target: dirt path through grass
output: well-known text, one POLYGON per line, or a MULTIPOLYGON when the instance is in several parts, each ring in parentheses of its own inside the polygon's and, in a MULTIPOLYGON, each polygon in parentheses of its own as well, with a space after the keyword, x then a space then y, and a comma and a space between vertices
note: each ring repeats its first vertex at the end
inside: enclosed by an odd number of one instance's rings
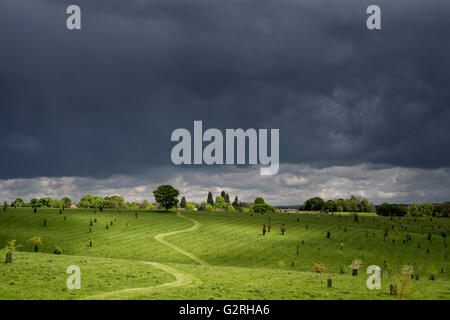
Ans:
POLYGON ((191 221, 194 222, 194 226, 190 228, 171 232, 155 235, 155 239, 163 244, 168 246, 174 249, 203 265, 209 265, 208 263, 195 255, 176 245, 164 239, 165 237, 174 235, 187 232, 192 232, 198 230, 202 225, 201 223, 193 219, 184 216, 180 213, 177 213, 177 217, 178 216, 191 221))
POLYGON ((202 281, 190 274, 168 266, 166 265, 154 262, 145 262, 145 263, 167 272, 173 275, 177 279, 173 282, 171 282, 152 287, 127 289, 119 290, 97 295, 85 298, 82 300, 109 300, 128 299, 132 299, 138 296, 149 293, 155 292, 166 289, 184 287, 195 287, 201 285, 202 281))
MULTIPOLYGON (((136 288, 119 290, 84 298, 84 300, 127 299, 132 299, 136 296, 165 289, 183 287, 195 287, 202 284, 201 280, 190 274, 166 265, 156 262, 145 262, 145 263, 169 273, 173 275, 176 279, 174 282, 167 283, 152 287, 142 288, 136 288)), ((191 228, 160 234, 156 235, 154 239, 165 245, 166 245, 176 250, 194 260, 202 265, 209 265, 207 262, 182 248, 164 239, 165 237, 186 232, 192 232, 201 228, 202 224, 195 220, 184 216, 180 213, 177 213, 177 216, 191 221, 195 224, 191 228)))

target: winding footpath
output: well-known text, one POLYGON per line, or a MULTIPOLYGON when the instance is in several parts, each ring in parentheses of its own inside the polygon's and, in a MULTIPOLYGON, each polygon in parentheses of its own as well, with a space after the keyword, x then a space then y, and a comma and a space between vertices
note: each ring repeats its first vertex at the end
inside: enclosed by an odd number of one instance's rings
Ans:
MULTIPOLYGON (((192 287, 200 286, 203 282, 194 276, 181 270, 156 262, 144 262, 147 264, 171 274, 175 277, 176 280, 172 282, 150 287, 142 288, 136 288, 119 290, 106 293, 85 298, 83 300, 131 299, 136 295, 141 295, 171 288, 192 287)), ((176 250, 202 265, 208 266, 208 263, 195 255, 180 247, 164 239, 165 237, 187 232, 192 232, 197 230, 202 227, 201 223, 193 219, 185 217, 181 213, 177 213, 177 216, 191 221, 195 224, 190 228, 156 235, 154 239, 163 244, 176 250)))
POLYGON ((165 233, 157 235, 153 238, 163 244, 168 246, 176 250, 194 260, 200 264, 203 265, 209 265, 208 263, 193 254, 174 244, 164 239, 165 237, 174 235, 187 232, 192 232, 197 230, 202 227, 202 224, 195 220, 184 216, 180 213, 177 213, 177 217, 178 216, 191 221, 194 222, 194 226, 190 228, 182 230, 165 233))

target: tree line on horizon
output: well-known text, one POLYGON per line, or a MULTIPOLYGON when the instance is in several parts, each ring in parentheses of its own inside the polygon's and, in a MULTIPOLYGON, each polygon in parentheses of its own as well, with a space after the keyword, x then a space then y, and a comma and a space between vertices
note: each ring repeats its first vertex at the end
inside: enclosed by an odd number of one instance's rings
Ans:
POLYGON ((384 203, 376 208, 376 214, 384 216, 397 216, 399 217, 404 216, 421 217, 425 216, 438 217, 450 217, 450 202, 446 202, 434 204, 427 202, 423 202, 425 203, 419 204, 413 203, 409 205, 401 204, 394 204, 384 203))
POLYGON ((214 198, 212 192, 209 190, 206 201, 200 202, 202 203, 187 202, 184 196, 181 199, 179 207, 188 210, 209 211, 207 212, 220 211, 233 212, 237 211, 244 212, 250 212, 252 213, 257 212, 262 213, 275 212, 279 212, 278 209, 266 203, 265 203, 264 199, 260 197, 256 198, 254 202, 241 202, 236 194, 233 202, 231 202, 229 194, 223 191, 218 195, 214 198))
POLYGON ((35 208, 39 207, 52 208, 69 208, 73 203, 69 197, 65 197, 61 199, 53 199, 49 197, 38 198, 32 198, 29 202, 25 202, 22 198, 17 198, 12 202, 9 205, 7 201, 4 201, 3 206, 10 206, 15 208, 26 207, 30 207, 35 208))
POLYGON ((6 200, 3 204, 4 211, 9 206, 16 208, 26 207, 37 208, 57 208, 62 209, 69 208, 73 205, 79 208, 104 210, 102 209, 145 209, 150 210, 163 208, 167 210, 171 209, 182 208, 188 210, 211 211, 220 211, 235 212, 235 211, 264 213, 269 212, 280 212, 277 208, 265 203, 264 199, 260 197, 256 198, 254 202, 243 202, 239 201, 238 196, 235 196, 234 201, 231 203, 229 194, 224 191, 214 199, 211 190, 208 194, 206 201, 201 203, 187 202, 185 195, 178 201, 179 191, 169 185, 161 185, 153 193, 156 203, 150 203, 147 199, 140 202, 126 202, 124 197, 119 195, 101 197, 89 194, 82 197, 78 203, 73 202, 68 196, 61 199, 53 199, 49 197, 31 199, 30 202, 25 202, 22 198, 18 198, 9 204, 6 200))
POLYGON ((443 217, 450 217, 450 202, 446 202, 434 204, 427 202, 420 204, 412 203, 408 205, 404 204, 394 204, 384 203, 378 206, 376 206, 365 198, 352 196, 347 199, 342 199, 342 198, 326 201, 319 197, 314 197, 306 200, 299 208, 300 211, 318 211, 326 213, 329 212, 352 212, 356 213, 361 212, 371 212, 383 216, 407 216, 420 217, 424 216, 443 217))
POLYGON ((119 195, 102 197, 100 196, 95 196, 88 194, 83 196, 78 203, 72 201, 68 196, 61 199, 53 199, 50 197, 46 197, 38 199, 36 198, 31 199, 29 202, 25 202, 22 198, 18 198, 9 204, 6 200, 3 204, 4 208, 10 206, 16 208, 24 207, 39 208, 61 208, 59 209, 69 208, 73 205, 79 208, 108 209, 153 209, 156 207, 147 200, 143 200, 141 203, 133 202, 126 202, 124 197, 119 195))
POLYGON ((326 201, 319 197, 315 197, 308 199, 300 206, 299 210, 304 211, 310 211, 333 212, 375 212, 375 205, 367 200, 367 198, 351 196, 350 198, 346 199, 340 198, 326 201))
MULTIPOLYGON (((186 210, 213 211, 264 213, 279 213, 279 209, 266 203, 263 198, 258 197, 252 202, 241 202, 237 195, 231 203, 229 194, 223 191, 214 198, 210 190, 205 201, 200 203, 187 202, 185 195, 178 201, 179 191, 170 185, 162 185, 152 192, 157 203, 150 203, 147 199, 140 202, 126 202, 124 197, 119 195, 101 197, 88 194, 82 197, 78 203, 73 202, 68 196, 61 199, 53 199, 49 197, 35 198, 26 203, 22 198, 18 198, 9 205, 6 200, 3 204, 4 211, 9 206, 16 208, 21 207, 44 208, 69 208, 75 204, 78 208, 105 209, 145 209, 150 210, 163 208, 167 210, 171 209, 182 208, 186 210)), ((413 203, 409 205, 383 203, 377 207, 366 198, 352 196, 347 199, 339 198, 326 201, 318 196, 308 199, 299 207, 299 211, 317 211, 325 213, 332 212, 375 212, 379 215, 386 216, 419 216, 450 217, 450 202, 434 204, 427 202, 420 204, 413 203)))

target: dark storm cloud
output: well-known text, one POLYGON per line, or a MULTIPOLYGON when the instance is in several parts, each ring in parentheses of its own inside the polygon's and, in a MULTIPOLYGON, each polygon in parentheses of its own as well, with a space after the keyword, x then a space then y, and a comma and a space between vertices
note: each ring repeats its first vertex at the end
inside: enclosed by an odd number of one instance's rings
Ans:
POLYGON ((48 176, 108 176, 112 174, 134 174, 170 164, 170 133, 181 126, 192 130, 193 120, 203 120, 205 127, 280 128, 281 162, 325 166, 377 163, 393 166, 435 168, 449 166, 450 118, 450 46, 448 42, 450 3, 446 1, 376 1, 382 8, 382 31, 370 31, 365 28, 366 8, 373 1, 195 1, 77 1, 82 10, 82 30, 72 32, 65 28, 65 10, 70 1, 3 1, 0 5, 0 117, 0 178, 48 176))

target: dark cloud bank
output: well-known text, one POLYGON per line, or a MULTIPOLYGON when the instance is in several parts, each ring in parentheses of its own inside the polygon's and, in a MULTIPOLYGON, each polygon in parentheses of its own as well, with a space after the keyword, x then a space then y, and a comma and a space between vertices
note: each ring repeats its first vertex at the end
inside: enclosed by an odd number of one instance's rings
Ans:
POLYGON ((131 198, 150 198, 147 186, 166 181, 179 182, 182 189, 231 188, 246 193, 263 193, 277 203, 296 203, 313 192, 332 198, 338 193, 366 194, 377 200, 389 199, 393 201, 446 200, 450 198, 448 171, 450 160, 450 45, 448 38, 450 27, 450 1, 376 1, 382 8, 382 31, 370 31, 365 28, 365 10, 372 1, 136 1, 76 1, 82 8, 82 31, 72 32, 65 28, 65 10, 70 1, 23 1, 0 2, 0 120, 0 197, 9 198, 16 194, 28 195, 40 193, 42 181, 54 181, 48 192, 64 192, 77 196, 86 191, 116 192, 126 187, 123 183, 109 184, 116 176, 129 181, 129 188, 143 185, 131 198), (176 168, 170 164, 170 133, 177 128, 192 128, 193 120, 203 120, 204 127, 227 128, 280 128, 280 175, 264 179, 252 168, 214 167, 176 168), (308 178, 308 184, 296 183, 308 178))

